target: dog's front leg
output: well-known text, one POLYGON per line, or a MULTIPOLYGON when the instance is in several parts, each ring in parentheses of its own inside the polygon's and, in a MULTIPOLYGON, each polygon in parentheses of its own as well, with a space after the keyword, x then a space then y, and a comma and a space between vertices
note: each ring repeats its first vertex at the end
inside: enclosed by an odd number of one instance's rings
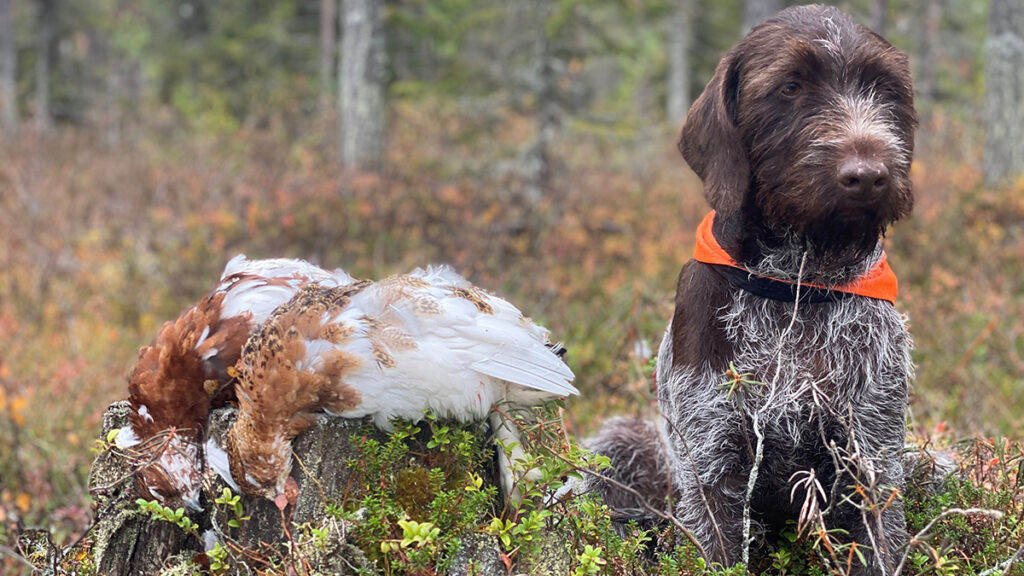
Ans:
POLYGON ((849 499, 852 504, 840 508, 838 517, 841 528, 848 530, 853 541, 870 548, 870 553, 865 554, 868 566, 851 566, 851 575, 892 575, 906 541, 904 510, 902 500, 905 483, 902 461, 902 452, 905 439, 905 421, 900 402, 882 403, 877 401, 869 407, 854 408, 850 453, 844 460, 845 474, 857 490, 849 499))
POLYGON ((669 435, 673 444, 673 473, 679 492, 678 518, 705 550, 705 560, 730 566, 740 561, 743 542, 743 515, 747 481, 750 465, 739 417, 735 412, 702 410, 690 413, 684 424, 685 428, 673 430, 669 435))

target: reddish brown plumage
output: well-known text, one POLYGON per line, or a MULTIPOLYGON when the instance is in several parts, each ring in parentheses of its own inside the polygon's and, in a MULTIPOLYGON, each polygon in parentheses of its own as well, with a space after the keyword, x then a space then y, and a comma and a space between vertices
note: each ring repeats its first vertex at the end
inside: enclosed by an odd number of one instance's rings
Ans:
POLYGON ((301 285, 311 282, 323 282, 330 286, 349 285, 354 280, 342 271, 328 272, 301 260, 276 259, 251 261, 240 254, 227 263, 219 283, 212 293, 173 321, 163 325, 153 343, 141 349, 129 379, 130 421, 117 435, 117 445, 130 451, 139 464, 140 492, 173 507, 181 503, 197 509, 202 469, 200 445, 209 411, 234 399, 233 370, 252 329, 264 321, 276 307, 289 301, 301 285))
POLYGON ((129 400, 135 409, 129 418, 137 434, 144 439, 168 428, 189 429, 201 428, 213 401, 224 405, 233 393, 230 388, 222 385, 229 380, 225 370, 236 362, 249 332, 248 319, 237 317, 220 320, 220 306, 225 294, 219 293, 205 298, 173 321, 166 322, 161 328, 153 343, 140 349, 138 360, 129 377, 129 400), (216 364, 224 368, 208 367, 202 357, 212 349, 216 349, 216 364), (205 385, 209 379, 216 381, 219 385, 211 395, 205 385), (137 408, 146 405, 149 418, 139 414, 137 408), (206 330, 210 334, 197 346, 206 330))
MULTIPOLYGON (((337 349, 326 355, 323 364, 314 371, 300 365, 307 357, 306 340, 316 340, 323 333, 325 324, 341 310, 345 297, 339 295, 353 287, 335 288, 310 285, 301 289, 293 300, 280 308, 250 338, 239 366, 240 371, 238 388, 239 418, 228 434, 226 445, 233 478, 244 491, 263 495, 273 499, 277 494, 264 493, 260 486, 275 486, 282 470, 287 468, 289 456, 282 456, 279 447, 287 447, 291 440, 312 425, 316 414, 326 409, 337 413, 358 406, 360 399, 358 392, 341 384, 343 374, 359 365, 360 359, 337 349)), ((330 335, 335 341, 347 337, 344 330, 333 330, 330 335)))
POLYGON ((216 293, 206 297, 173 321, 166 322, 159 331, 153 343, 140 349, 138 360, 129 377, 129 400, 133 409, 129 417, 132 429, 141 442, 140 451, 145 458, 139 474, 139 488, 144 494, 165 499, 180 496, 168 476, 168 471, 153 464, 163 450, 174 449, 169 439, 175 436, 182 442, 198 443, 211 406, 224 405, 233 398, 233 387, 227 385, 230 379, 226 370, 236 362, 249 332, 248 318, 239 316, 221 320, 220 309, 225 293, 216 293))

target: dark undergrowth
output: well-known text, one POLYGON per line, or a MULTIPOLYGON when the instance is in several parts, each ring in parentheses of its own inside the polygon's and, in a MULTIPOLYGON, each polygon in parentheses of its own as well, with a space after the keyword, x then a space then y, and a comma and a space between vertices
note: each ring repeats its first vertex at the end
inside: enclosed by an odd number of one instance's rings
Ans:
MULTIPOLYGON (((692 249, 693 230, 706 209, 699 184, 675 153, 671 130, 641 136, 571 129, 558 140, 548 194, 534 203, 522 198, 523 180, 509 167, 531 132, 527 118, 495 117, 487 127, 471 124, 450 104, 421 102, 415 107, 399 103, 386 172, 377 175, 340 172, 320 142, 240 129, 229 134, 184 135, 168 126, 155 126, 121 145, 105 145, 92 134, 72 131, 0 144, 0 391, 0 521, 6 546, 19 527, 45 527, 63 544, 71 543, 89 525, 91 512, 86 483, 92 444, 103 408, 126 395, 125 377, 136 355, 164 320, 172 318, 214 285, 225 262, 235 254, 302 257, 364 277, 377 277, 429 263, 451 263, 475 282, 515 302, 566 344, 581 396, 567 403, 564 420, 569 437, 586 436, 613 413, 656 417, 646 366, 672 310, 675 276, 692 249)), ((913 172, 917 199, 914 218, 895 227, 885 242, 901 282, 898 306, 908 313, 916 344, 912 431, 921 438, 946 425, 943 437, 1023 437, 1024 324, 1024 181, 991 190, 983 186, 974 162, 937 145, 921 147, 913 172)), ((977 573, 1007 557, 1019 529, 1020 490, 1010 469, 1019 463, 1019 443, 977 439, 958 447, 964 471, 936 494, 906 493, 912 532, 946 508, 991 507, 1002 511, 1002 518, 949 514, 931 526, 906 561, 918 571, 977 573), (969 528, 978 538, 957 535, 969 528)), ((777 556, 782 573, 800 573, 785 562, 813 564, 813 554, 797 552, 814 541, 796 537, 789 560, 777 556)), ((613 558, 626 557, 595 538, 592 545, 602 546, 600 571, 620 570, 613 558)), ((646 571, 692 571, 683 552, 646 571)), ((436 482, 428 472, 417 482, 436 482)))

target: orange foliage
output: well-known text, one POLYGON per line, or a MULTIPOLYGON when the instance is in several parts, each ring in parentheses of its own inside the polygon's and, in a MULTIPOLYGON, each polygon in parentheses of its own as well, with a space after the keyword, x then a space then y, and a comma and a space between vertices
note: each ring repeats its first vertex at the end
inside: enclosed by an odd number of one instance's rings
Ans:
MULTIPOLYGON (((567 344, 582 396, 567 409, 570 429, 582 436, 612 412, 653 415, 646 354, 656 349, 672 308, 676 275, 693 248, 693 231, 707 209, 698 182, 675 152, 674 133, 613 142, 577 135, 554 152, 550 190, 533 205, 521 193, 525 186, 511 159, 531 137, 532 123, 511 113, 499 115, 487 131, 473 126, 454 110, 399 104, 386 172, 379 175, 343 173, 328 154, 310 146, 296 146, 275 135, 241 130, 228 141, 154 136, 109 149, 88 136, 65 132, 47 140, 0 144, 0 268, 0 478, 10 494, 31 485, 27 510, 13 504, 0 511, 19 511, 30 523, 44 520, 57 508, 84 503, 83 487, 91 456, 77 439, 95 437, 103 408, 125 395, 125 376, 140 347, 150 341, 161 322, 174 316, 214 285, 225 262, 233 255, 299 257, 365 277, 378 277, 429 263, 448 262, 480 284, 519 304, 567 344)), ((900 307, 909 313, 917 344, 916 416, 926 427, 947 419, 960 430, 1022 433, 1019 414, 1024 404, 1024 330, 1017 319, 1024 315, 1024 227, 1024 183, 1008 190, 984 190, 974 166, 923 152, 913 171, 919 200, 914 219, 895 228, 887 241, 891 262, 901 281, 900 307)), ((68 532, 75 532, 80 514, 68 513, 68 532)))

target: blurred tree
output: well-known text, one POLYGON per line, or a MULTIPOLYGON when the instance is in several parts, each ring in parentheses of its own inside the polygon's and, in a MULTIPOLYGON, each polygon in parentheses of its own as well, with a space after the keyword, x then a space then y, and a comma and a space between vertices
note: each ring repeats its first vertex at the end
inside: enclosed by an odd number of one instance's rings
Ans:
POLYGON ((985 149, 984 170, 986 182, 990 185, 1024 173, 1024 87, 1024 0, 992 0, 989 15, 989 35, 985 45, 986 62, 985 119, 987 141, 985 149))
POLYGON ((555 39, 550 36, 558 30, 550 30, 548 24, 551 17, 553 6, 545 0, 531 0, 532 11, 538 22, 532 29, 536 31, 535 38, 535 67, 529 79, 536 102, 534 106, 535 132, 534 139, 525 152, 523 160, 523 168, 525 183, 521 199, 526 202, 528 211, 533 213, 541 200, 549 192, 551 171, 549 152, 550 146, 561 123, 562 110, 559 102, 557 66, 565 63, 556 61, 552 44, 555 39))
POLYGON ((690 96, 689 89, 690 79, 689 54, 692 37, 692 29, 691 24, 694 7, 694 0, 675 0, 672 12, 668 36, 667 120, 677 126, 682 123, 690 103, 690 96))
POLYGON ((50 111, 50 89, 49 82, 56 13, 56 0, 37 0, 37 48, 35 72, 36 79, 35 86, 35 126, 38 132, 44 132, 48 130, 51 124, 50 111))
POLYGON ((943 5, 942 1, 936 1, 925 2, 923 23, 915 29, 920 37, 918 44, 919 52, 913 63, 916 69, 915 83, 917 91, 919 109, 928 110, 937 97, 936 66, 940 58, 940 30, 943 14, 943 5))
MULTIPOLYGON (((532 116, 534 125, 533 137, 523 150, 520 160, 522 183, 512 200, 524 213, 526 229, 541 228, 560 217, 565 193, 552 185, 556 159, 552 153, 555 142, 569 118, 584 116, 593 99, 596 82, 583 75, 587 62, 598 59, 603 55, 626 49, 626 44, 612 35, 626 31, 616 27, 629 12, 616 3, 599 4, 588 0, 530 0, 511 8, 506 23, 504 54, 510 54, 504 64, 511 70, 503 75, 504 87, 514 94, 514 105, 532 116), (515 38, 512 31, 531 30, 527 40, 515 38)), ((633 68, 642 69, 645 62, 631 62, 633 68)), ((642 73, 634 78, 641 83, 648 79, 642 73)), ((657 34, 637 35, 642 38, 656 38, 657 34)), ((633 84, 630 91, 636 91, 637 85, 633 84)))
POLYGON ((379 169, 385 147, 386 105, 386 51, 383 0, 342 0, 342 17, 341 50, 339 68, 339 106, 341 162, 345 167, 371 171, 379 169))
MULTIPOLYGON (((879 35, 885 36, 888 20, 888 0, 872 0, 871 7, 871 13, 870 28, 879 35)), ((938 4, 936 0, 928 4, 938 4)))
POLYGON ((321 0, 320 21, 320 85, 321 97, 320 101, 321 115, 325 115, 332 106, 333 99, 332 97, 334 84, 335 56, 337 52, 336 42, 337 30, 337 8, 338 0, 321 0))
POLYGON ((17 95, 17 60, 12 9, 13 0, 0 0, 0 129, 6 135, 10 135, 16 132, 18 120, 17 95))
POLYGON ((250 128, 278 125, 290 133, 303 133, 319 99, 318 68, 319 0, 181 0, 174 2, 142 2, 145 18, 142 29, 150 36, 145 40, 144 57, 147 75, 152 75, 160 102, 171 106, 189 125, 218 130, 228 130, 244 125, 250 128))
POLYGON ((744 34, 783 8, 783 4, 781 0, 745 0, 743 16, 743 30, 744 34))
POLYGON ((693 37, 690 66, 691 72, 694 77, 690 89, 694 91, 695 99, 713 74, 715 68, 721 56, 740 40, 744 31, 741 27, 744 20, 745 0, 740 0, 735 2, 700 3, 694 13, 691 30, 693 37))
MULTIPOLYGON (((430 106, 460 110, 456 138, 490 138, 506 113, 530 118, 535 128, 516 145, 491 152, 517 156, 515 183, 508 187, 534 200, 550 197, 552 177, 557 180, 558 138, 564 130, 642 139, 638 131, 680 121, 692 96, 704 85, 719 55, 737 40, 745 20, 750 26, 791 0, 725 0, 708 4, 687 0, 516 0, 389 0, 376 0, 387 45, 386 55, 367 68, 379 97, 416 106, 425 95, 430 106)), ((228 133, 237 129, 276 129, 287 139, 301 138, 320 117, 316 109, 341 112, 343 95, 358 110, 357 88, 342 95, 339 0, 34 0, 22 3, 0 0, 12 12, 13 33, 0 35, 0 78, 14 67, 15 81, 0 82, 12 96, 3 100, 0 127, 17 123, 17 109, 28 110, 40 127, 53 123, 102 126, 115 140, 126 125, 171 121, 188 130, 228 133)), ((923 113, 939 104, 959 121, 967 118, 981 93, 987 0, 961 0, 955 5, 919 0, 843 0, 837 3, 875 27, 884 26, 894 44, 912 52, 923 113)), ((349 139, 349 155, 383 148, 383 123, 371 131, 379 136, 349 139)), ((354 133, 372 117, 384 118, 384 103, 377 114, 356 113, 348 122, 354 133)), ((492 171, 510 175, 511 162, 489 162, 492 171)), ((352 72, 358 58, 348 61, 352 72)))

